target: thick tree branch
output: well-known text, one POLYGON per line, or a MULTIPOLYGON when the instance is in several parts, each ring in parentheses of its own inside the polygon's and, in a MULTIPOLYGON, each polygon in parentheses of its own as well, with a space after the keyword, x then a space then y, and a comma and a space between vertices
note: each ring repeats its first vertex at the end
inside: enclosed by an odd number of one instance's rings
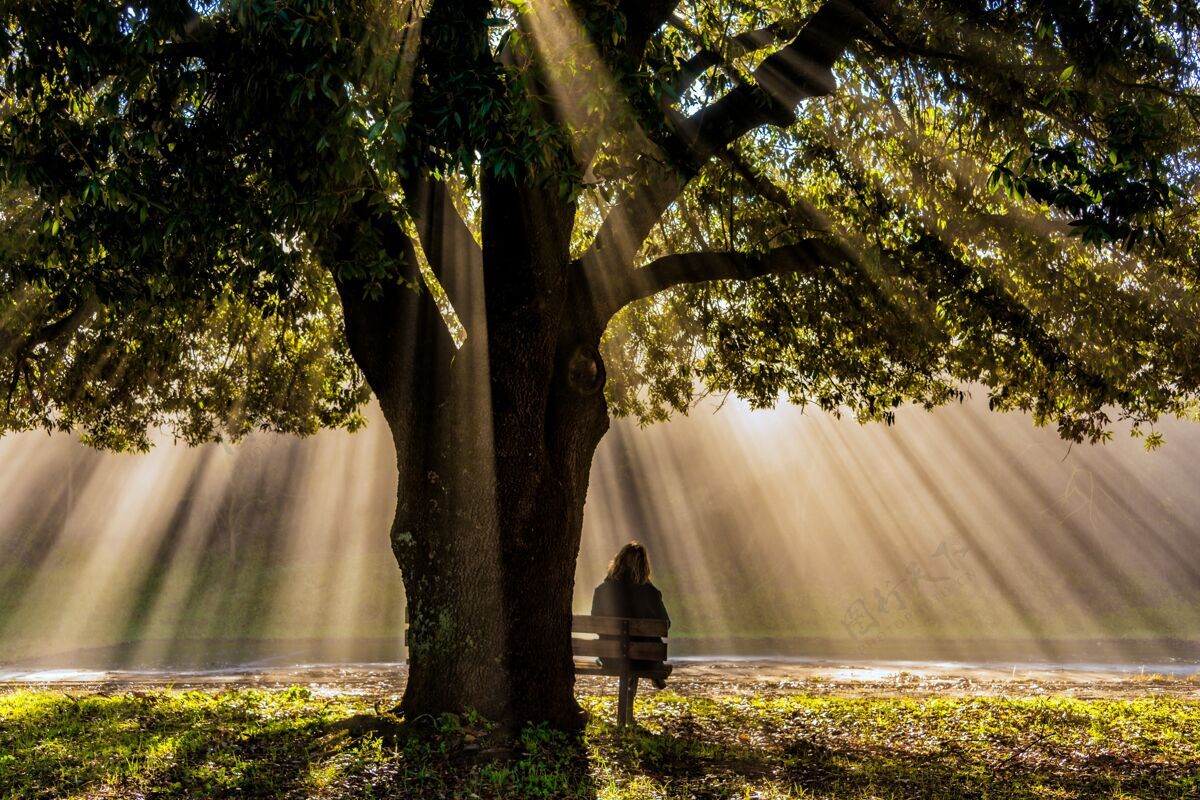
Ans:
POLYGON ((832 265, 847 263, 852 257, 849 252, 822 239, 812 238, 757 254, 720 251, 674 254, 663 257, 630 272, 623 282, 612 287, 602 319, 609 318, 627 304, 680 285, 720 280, 748 280, 773 275, 816 272, 832 265))
POLYGON ((5 402, 6 413, 10 412, 12 400, 23 374, 29 382, 31 372, 30 359, 34 349, 41 345, 50 344, 62 338, 71 336, 92 318, 101 307, 95 292, 90 287, 68 313, 25 336, 16 335, 0 330, 0 356, 12 356, 11 372, 5 402))
MULTIPOLYGON (((859 256, 849 244, 813 238, 757 254, 726 252, 703 252, 675 254, 660 258, 632 272, 631 278, 613 289, 609 296, 613 304, 607 311, 609 317, 625 305, 680 285, 720 280, 751 280, 772 275, 811 274, 840 269, 863 270, 859 256)), ((1017 341, 1023 342, 1033 356, 1049 369, 1069 373, 1073 384, 1102 396, 1111 396, 1114 390, 1105 378, 1064 347, 1030 309, 1015 299, 991 276, 959 258, 937 237, 925 235, 910 247, 910 256, 933 260, 940 269, 939 280, 961 292, 974 307, 984 312, 994 325, 1017 341)), ((862 271, 866 292, 878 292, 881 288, 868 273, 862 271)))
POLYGON ((161 45, 163 54, 179 58, 194 58, 209 59, 225 52, 232 43, 222 39, 217 27, 211 19, 204 19, 189 1, 185 0, 180 1, 157 12, 163 16, 167 27, 174 29, 175 33, 169 43, 161 45))
POLYGON ((726 40, 720 51, 699 40, 698 36, 683 20, 672 16, 672 25, 693 39, 698 44, 698 52, 684 63, 674 83, 674 95, 679 98, 709 67, 720 66, 731 72, 729 59, 739 57, 774 44, 783 39, 794 37, 800 28, 800 23, 793 20, 785 20, 762 29, 744 32, 726 40))
POLYGON ((0 328, 0 355, 16 354, 19 362, 34 348, 40 345, 49 344, 64 336, 73 334, 100 309, 100 304, 94 292, 88 289, 70 311, 57 319, 24 336, 0 328))
POLYGON ((625 18, 626 26, 623 45, 627 54, 634 57, 640 57, 644 52, 647 44, 654 33, 666 23, 682 0, 620 0, 619 9, 625 18))
POLYGON ((604 309, 616 302, 604 300, 608 284, 625 282, 641 246, 657 221, 709 159, 747 132, 767 124, 784 125, 794 120, 794 108, 805 98, 827 94, 834 90, 833 64, 870 23, 858 7, 872 0, 829 0, 803 24, 790 43, 764 60, 753 73, 754 82, 737 86, 712 105, 689 117, 671 111, 674 134, 667 139, 660 159, 643 158, 643 179, 617 200, 581 263, 588 292, 604 309))
POLYGON ((482 250, 456 209, 445 183, 423 172, 415 175, 405 186, 405 192, 422 247, 431 269, 468 332, 481 321, 477 316, 482 313, 482 281, 483 259, 482 250))
POLYGON ((432 379, 439 374, 439 368, 448 364, 455 350, 451 336, 429 291, 423 287, 414 246, 385 200, 368 191, 348 210, 333 232, 335 241, 328 258, 343 307, 348 342, 358 364, 390 416, 411 404, 414 386, 424 386, 423 392, 433 389, 432 379), (358 247, 365 242, 367 251, 374 249, 374 240, 396 267, 396 274, 379 277, 360 271, 358 247))
POLYGON ((89 290, 70 312, 61 318, 45 326, 31 337, 26 343, 26 348, 31 348, 43 344, 48 344, 65 335, 72 335, 90 319, 100 308, 100 304, 94 292, 89 290))
POLYGON ((866 28, 867 18, 858 10, 862 0, 829 0, 807 20, 793 40, 763 61, 753 72, 754 83, 736 87, 712 105, 683 120, 678 133, 686 147, 686 157, 693 169, 698 168, 717 151, 754 129, 766 125, 786 125, 793 121, 796 106, 804 99, 830 94, 836 88, 832 68, 836 61, 866 28))

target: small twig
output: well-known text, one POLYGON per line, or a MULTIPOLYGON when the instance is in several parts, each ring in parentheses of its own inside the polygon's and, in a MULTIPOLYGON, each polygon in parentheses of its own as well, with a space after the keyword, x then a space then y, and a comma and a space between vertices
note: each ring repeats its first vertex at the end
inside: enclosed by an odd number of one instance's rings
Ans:
POLYGON ((1042 733, 1023 747, 1013 753, 1007 758, 996 766, 996 770, 1002 770, 1007 768, 1014 761, 1033 747, 1044 741, 1047 737, 1049 733, 1042 733))

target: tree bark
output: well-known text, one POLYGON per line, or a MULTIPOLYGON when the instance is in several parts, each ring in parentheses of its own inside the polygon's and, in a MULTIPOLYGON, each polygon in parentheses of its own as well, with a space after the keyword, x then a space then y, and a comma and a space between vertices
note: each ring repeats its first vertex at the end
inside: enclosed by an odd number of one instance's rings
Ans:
MULTIPOLYGON (((526 721, 547 721, 560 728, 578 728, 582 723, 574 697, 570 642, 573 587, 591 459, 609 423, 598 377, 584 385, 571 374, 590 375, 588 365, 578 366, 596 350, 581 346, 582 356, 568 345, 555 355, 546 402, 513 399, 501 380, 492 379, 490 398, 484 374, 502 369, 501 361, 528 357, 528 344, 518 340, 493 344, 489 350, 501 350, 480 370, 478 351, 460 353, 449 397, 418 437, 425 440, 425 456, 402 465, 391 543, 404 575, 409 612, 409 677, 401 707, 407 718, 473 709, 489 718, 517 725, 526 721)), ((412 441, 397 439, 397 452, 412 451, 412 441)))
POLYGON ((589 315, 568 312, 568 235, 574 208, 530 195, 529 189, 492 182, 484 187, 486 269, 463 283, 474 307, 485 309, 485 324, 468 330, 467 343, 456 352, 428 295, 397 284, 372 297, 354 283, 339 281, 349 345, 382 407, 395 442, 399 472, 397 510, 390 538, 403 575, 408 603, 408 681, 400 708, 408 720, 471 709, 513 728, 527 721, 546 721, 561 729, 579 729, 584 721, 574 697, 570 633, 574 576, 592 456, 608 425, 603 368, 598 349, 601 328, 589 315))

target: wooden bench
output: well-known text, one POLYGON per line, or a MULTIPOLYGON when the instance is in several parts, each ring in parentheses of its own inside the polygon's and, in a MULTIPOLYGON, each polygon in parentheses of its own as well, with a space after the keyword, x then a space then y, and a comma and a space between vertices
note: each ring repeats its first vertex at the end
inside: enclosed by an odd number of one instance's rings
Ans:
POLYGON ((667 678, 671 673, 674 666, 666 662, 656 669, 644 670, 633 669, 631 661, 646 661, 665 662, 667 655, 667 643, 634 641, 631 637, 667 637, 669 622, 664 620, 574 615, 572 627, 572 641, 576 674, 619 676, 617 725, 621 727, 633 724, 633 704, 639 678, 667 678), (577 635, 603 635, 615 638, 577 638, 577 635), (606 663, 602 665, 597 661, 579 660, 603 658, 606 663))

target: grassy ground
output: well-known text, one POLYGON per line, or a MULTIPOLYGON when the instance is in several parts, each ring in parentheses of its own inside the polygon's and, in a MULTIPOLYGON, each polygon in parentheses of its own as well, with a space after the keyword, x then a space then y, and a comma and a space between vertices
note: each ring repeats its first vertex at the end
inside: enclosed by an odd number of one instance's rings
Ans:
POLYGON ((848 798, 1200 798, 1200 703, 1163 698, 1133 700, 844 698, 803 696, 685 697, 665 691, 638 701, 639 730, 623 736, 613 729, 611 698, 582 697, 591 718, 582 750, 544 729, 527 729, 515 751, 489 750, 487 726, 477 720, 448 717, 438 721, 434 737, 396 743, 371 733, 351 735, 339 725, 356 714, 374 711, 370 701, 350 696, 316 696, 301 687, 283 691, 163 692, 70 696, 56 692, 16 691, 0 694, 0 798, 193 798, 552 797, 575 798, 749 797, 848 798))

